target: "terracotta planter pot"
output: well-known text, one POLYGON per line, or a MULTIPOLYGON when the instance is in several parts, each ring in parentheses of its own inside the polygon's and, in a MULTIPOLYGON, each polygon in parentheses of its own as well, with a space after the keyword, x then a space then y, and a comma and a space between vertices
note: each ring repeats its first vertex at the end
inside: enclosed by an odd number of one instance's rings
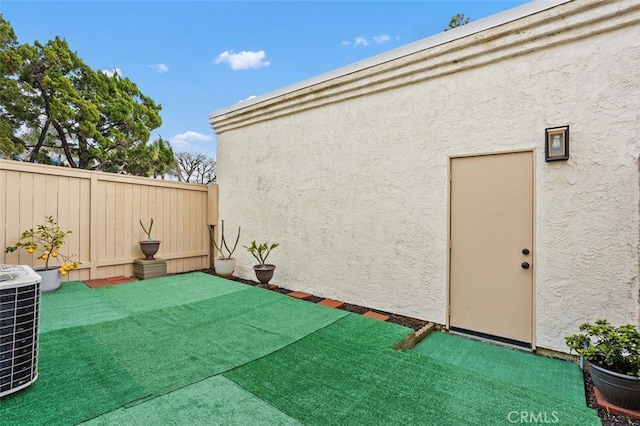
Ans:
POLYGON ((228 259, 224 259, 216 258, 214 261, 214 267, 216 275, 224 277, 231 277, 235 269, 236 262, 235 258, 228 259))
POLYGON ((58 289, 61 285, 61 276, 57 268, 53 269, 45 270, 35 270, 42 278, 40 285, 40 291, 41 293, 53 291, 58 289))
POLYGON ((161 241, 155 240, 150 241, 146 240, 144 241, 139 241, 140 246, 142 253, 146 256, 143 260, 155 260, 155 254, 158 252, 161 241))
POLYGON ((272 264, 265 264, 264 266, 260 265, 255 265, 253 268, 255 272, 256 277, 261 284, 268 284, 273 277, 276 266, 272 264))
POLYGON ((633 410, 640 410, 640 377, 636 376, 629 376, 614 372, 588 362, 587 362, 592 379, 594 384, 605 398, 610 402, 620 407, 633 410))

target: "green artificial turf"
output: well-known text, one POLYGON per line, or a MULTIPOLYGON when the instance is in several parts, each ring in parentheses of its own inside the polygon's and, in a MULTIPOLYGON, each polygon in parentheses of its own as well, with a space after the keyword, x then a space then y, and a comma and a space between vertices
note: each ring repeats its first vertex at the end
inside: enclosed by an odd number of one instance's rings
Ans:
POLYGON ((248 286, 199 272, 109 286, 93 289, 78 281, 63 283, 58 291, 42 294, 41 302, 42 306, 41 311, 40 332, 46 332, 63 328, 92 324, 124 318, 130 314, 186 304, 219 296, 249 288, 248 286))
POLYGON ((193 303, 136 314, 123 319, 92 325, 86 329, 93 337, 107 347, 129 372, 155 395, 162 394, 233 368, 278 350, 348 314, 344 311, 328 309, 259 288, 245 286, 245 290, 193 303))
POLYGON ((405 334, 406 329, 355 315, 349 316, 275 353, 228 372, 223 375, 291 416, 308 425, 349 424, 402 424, 447 425, 467 424, 482 425, 508 424, 522 412, 545 414, 548 421, 557 420, 556 424, 585 425, 601 424, 595 412, 584 406, 547 396, 545 388, 534 390, 512 385, 429 357, 391 350, 391 346, 405 334))
POLYGON ((575 366, 476 342, 433 334, 412 351, 399 352, 392 349, 411 329, 316 305, 273 292, 198 273, 194 273, 94 289, 77 282, 65 283, 59 291, 42 295, 39 370, 39 381, 18 393, 3 398, 0 404, 0 425, 52 425, 75 424, 85 421, 96 425, 199 424, 409 424, 432 425, 472 424, 477 425, 511 424, 523 418, 557 424, 600 425, 596 412, 585 407, 581 376, 575 366))
POLYGON ((582 372, 577 364, 566 361, 539 356, 516 350, 485 343, 462 337, 440 332, 434 332, 417 345, 411 352, 435 359, 462 369, 470 370, 477 374, 508 384, 534 390, 544 390, 545 395, 579 405, 584 404, 585 396, 582 372))
POLYGON ((249 286, 200 272, 183 274, 110 286, 96 288, 95 293, 105 300, 120 308, 130 314, 182 305, 212 298, 238 291, 247 290, 249 286))
POLYGON ((85 426, 101 426, 122 425, 133 426, 164 425, 233 425, 244 426, 248 425, 257 426, 300 425, 302 424, 278 410, 221 376, 216 376, 171 393, 158 397, 140 405, 116 410, 84 423, 85 426))
POLYGON ((56 292, 43 293, 41 297, 40 324, 39 328, 41 333, 59 329, 91 324, 123 318, 127 315, 123 310, 103 299, 93 290, 80 281, 64 282, 56 292))
POLYGON ((110 411, 130 402, 144 397, 149 393, 122 366, 113 356, 109 349, 99 344, 81 327, 64 329, 41 334, 39 344, 39 353, 38 378, 35 383, 20 392, 4 397, 0 403, 0 424, 4 426, 45 425, 49 426, 74 424, 110 411))

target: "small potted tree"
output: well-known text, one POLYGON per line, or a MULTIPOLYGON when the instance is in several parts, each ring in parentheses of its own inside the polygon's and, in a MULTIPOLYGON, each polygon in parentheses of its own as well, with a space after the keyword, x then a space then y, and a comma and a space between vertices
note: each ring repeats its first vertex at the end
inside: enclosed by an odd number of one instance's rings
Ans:
POLYGON ((618 327, 612 326, 607 320, 597 319, 594 324, 586 323, 580 325, 579 329, 582 333, 566 336, 567 347, 574 350, 586 360, 594 384, 606 400, 620 407, 635 410, 640 410, 640 333, 636 327, 630 324, 618 327))
POLYGON ((66 275, 68 271, 78 268, 78 262, 72 259, 72 257, 61 253, 59 249, 65 244, 67 236, 73 232, 71 230, 63 231, 52 216, 47 216, 44 224, 38 225, 34 228, 29 229, 23 232, 20 236, 19 242, 11 246, 6 247, 5 252, 8 253, 14 252, 20 248, 26 250, 28 254, 36 255, 37 259, 44 260, 45 264, 43 268, 35 268, 35 270, 42 278, 40 285, 41 292, 47 292, 55 290, 59 288, 61 284, 61 277, 66 275))
POLYGON ((141 221, 143 220, 139 220, 141 226, 143 230, 147 236, 147 240, 143 240, 139 241, 140 247, 142 252, 145 256, 144 260, 155 260, 155 254, 158 252, 161 241, 152 239, 151 234, 152 228, 155 220, 151 217, 150 222, 148 230, 141 221))
POLYGON ((213 225, 209 225, 210 238, 214 246, 218 253, 218 256, 214 258, 214 268, 217 275, 224 277, 231 277, 235 269, 236 259, 232 257, 235 250, 236 250, 240 237, 241 227, 238 225, 238 234, 235 243, 231 249, 228 247, 224 231, 224 219, 221 222, 221 236, 219 246, 216 242, 213 225), (226 249, 226 254, 222 251, 226 249))
POLYGON ((276 243, 270 244, 266 242, 257 245, 255 239, 249 247, 245 246, 243 247, 248 250, 259 263, 258 265, 253 266, 258 281, 263 285, 267 285, 273 276, 275 268, 275 265, 265 263, 271 251, 280 245, 276 243))

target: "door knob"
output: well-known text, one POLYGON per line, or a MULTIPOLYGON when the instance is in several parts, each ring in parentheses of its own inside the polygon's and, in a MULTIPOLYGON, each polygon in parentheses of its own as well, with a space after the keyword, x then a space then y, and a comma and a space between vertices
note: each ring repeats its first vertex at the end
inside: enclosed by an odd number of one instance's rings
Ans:
POLYGON ((531 265, 527 262, 522 262, 521 267, 524 269, 528 269, 530 266, 531 265))
POLYGON ((529 249, 525 248, 523 250, 522 248, 522 252, 524 255, 528 255, 530 253, 529 249))

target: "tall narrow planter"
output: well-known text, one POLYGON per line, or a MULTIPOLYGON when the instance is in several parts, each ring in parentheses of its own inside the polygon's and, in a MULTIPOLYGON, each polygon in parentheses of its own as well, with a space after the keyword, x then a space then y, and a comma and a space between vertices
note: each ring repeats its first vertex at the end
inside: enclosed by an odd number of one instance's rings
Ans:
POLYGON ((267 264, 263 265, 255 265, 253 268, 255 272, 256 277, 261 284, 268 284, 273 277, 276 266, 272 264, 267 264))
POLYGON ((155 260, 155 254, 158 252, 161 241, 157 240, 145 240, 143 241, 139 241, 140 247, 142 252, 145 256, 144 260, 155 260))
POLYGON ((594 384, 604 397, 608 401, 620 407, 633 410, 640 410, 640 377, 626 375, 614 372, 588 362, 589 370, 594 384))
POLYGON ((50 292, 58 289, 61 285, 61 276, 58 269, 52 269, 46 270, 35 270, 42 278, 40 285, 40 293, 50 292))
POLYGON ((214 258, 214 268, 217 275, 223 277, 231 277, 235 269, 236 262, 236 258, 226 259, 214 258))

